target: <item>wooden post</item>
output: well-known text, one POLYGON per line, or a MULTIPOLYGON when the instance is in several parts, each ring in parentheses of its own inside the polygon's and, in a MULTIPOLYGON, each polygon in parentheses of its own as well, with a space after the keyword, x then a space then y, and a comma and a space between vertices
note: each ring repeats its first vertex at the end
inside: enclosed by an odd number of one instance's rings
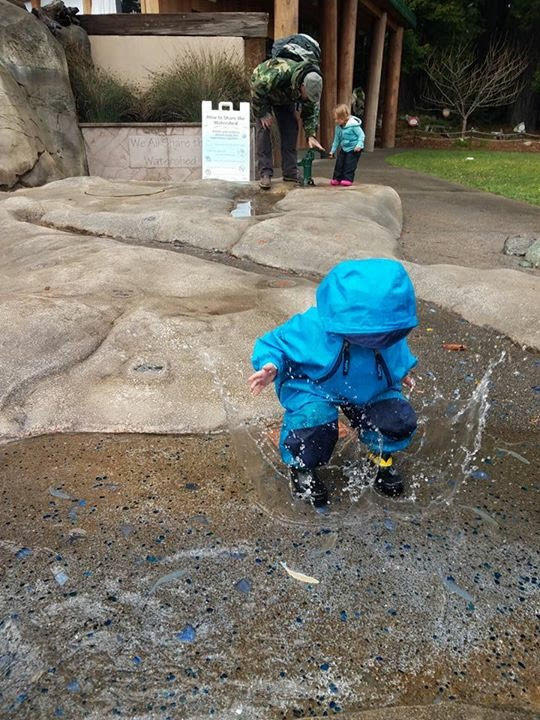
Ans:
POLYGON ((299 6, 299 0, 274 0, 274 39, 285 37, 298 32, 299 6))
POLYGON ((395 147, 395 142, 397 119, 399 92, 403 39, 404 28, 400 26, 390 35, 388 52, 385 100, 383 116, 382 133, 382 148, 391 148, 395 147))
POLYGON ((83 0, 83 14, 87 15, 91 15, 92 13, 92 0, 83 0))
POLYGON ((322 35, 322 67, 323 85, 321 109, 321 144, 328 150, 332 142, 334 127, 333 109, 336 104, 337 98, 337 29, 338 23, 337 0, 324 0, 323 7, 321 35, 322 35))
POLYGON ((161 9, 161 4, 160 0, 143 0, 144 4, 144 10, 141 2, 141 12, 148 13, 160 13, 161 9))
POLYGON ((40 9, 41 7, 41 0, 31 0, 31 7, 34 9, 40 9))
POLYGON ((365 150, 369 152, 374 150, 381 77, 383 59, 387 14, 382 12, 381 16, 375 19, 374 25, 370 58, 368 89, 364 122, 364 129, 366 134, 365 145, 365 150))
POLYGON ((341 39, 339 47, 339 53, 340 57, 338 65, 339 73, 338 94, 337 99, 338 103, 350 104, 352 95, 355 57, 356 36, 357 22, 358 0, 343 0, 341 23, 341 39))

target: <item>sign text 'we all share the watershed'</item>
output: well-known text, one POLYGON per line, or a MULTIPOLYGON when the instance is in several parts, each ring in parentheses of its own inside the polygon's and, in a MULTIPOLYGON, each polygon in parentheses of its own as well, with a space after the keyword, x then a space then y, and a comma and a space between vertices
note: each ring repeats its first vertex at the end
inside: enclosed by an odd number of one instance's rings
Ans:
POLYGON ((162 167, 195 168, 200 167, 201 149, 201 136, 158 133, 154 132, 144 132, 129 137, 129 163, 131 168, 158 168, 162 167))
POLYGON ((210 101, 202 101, 202 178, 246 182, 250 180, 250 103, 240 103, 240 110, 234 110, 231 102, 219 102, 218 109, 214 110, 210 101))

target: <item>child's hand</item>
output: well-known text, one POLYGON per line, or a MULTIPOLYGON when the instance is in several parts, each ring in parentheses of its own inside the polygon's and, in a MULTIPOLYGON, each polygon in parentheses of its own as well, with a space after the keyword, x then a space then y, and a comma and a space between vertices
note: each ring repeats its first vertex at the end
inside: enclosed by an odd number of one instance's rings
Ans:
POLYGON ((363 148, 359 146, 357 146, 354 148, 354 152, 361 153, 363 148))
POLYGON ((333 158, 335 157, 335 153, 329 153, 329 158, 333 158))
POLYGON ((416 385, 416 381, 413 376, 409 374, 409 375, 405 376, 402 381, 402 384, 409 388, 412 392, 413 391, 416 385))
POLYGON ((264 129, 268 129, 272 126, 273 122, 273 116, 270 114, 265 115, 260 121, 262 126, 264 129))
POLYGON ((273 382, 277 374, 277 367, 271 363, 267 363, 262 369, 256 372, 250 377, 248 381, 250 385, 250 391, 253 396, 258 396, 266 386, 273 382))

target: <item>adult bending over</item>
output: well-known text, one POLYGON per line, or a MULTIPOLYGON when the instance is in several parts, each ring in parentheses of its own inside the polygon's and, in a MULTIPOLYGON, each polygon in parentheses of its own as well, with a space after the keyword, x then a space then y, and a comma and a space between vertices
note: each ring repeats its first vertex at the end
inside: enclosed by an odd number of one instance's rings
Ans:
POLYGON ((287 56, 273 57, 257 66, 253 73, 251 83, 252 105, 254 116, 256 120, 256 139, 257 167, 261 188, 266 189, 270 188, 273 171, 271 128, 275 117, 278 125, 281 141, 283 180, 293 182, 298 182, 297 153, 298 124, 296 110, 299 105, 303 125, 309 147, 324 150, 315 136, 318 130, 320 101, 322 90, 322 78, 319 66, 310 52, 297 53, 296 40, 313 43, 318 49, 318 44, 307 36, 295 36, 277 42, 272 53, 278 52, 287 56))

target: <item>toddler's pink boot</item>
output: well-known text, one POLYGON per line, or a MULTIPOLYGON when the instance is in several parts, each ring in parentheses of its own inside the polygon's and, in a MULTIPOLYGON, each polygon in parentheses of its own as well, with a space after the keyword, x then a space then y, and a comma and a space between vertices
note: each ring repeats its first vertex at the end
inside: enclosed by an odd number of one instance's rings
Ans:
POLYGON ((330 185, 334 186, 338 186, 340 183, 340 181, 335 179, 331 179, 333 180, 330 180, 330 185))
POLYGON ((353 185, 353 182, 352 182, 348 180, 342 180, 340 183, 340 185, 345 187, 349 187, 353 185))

